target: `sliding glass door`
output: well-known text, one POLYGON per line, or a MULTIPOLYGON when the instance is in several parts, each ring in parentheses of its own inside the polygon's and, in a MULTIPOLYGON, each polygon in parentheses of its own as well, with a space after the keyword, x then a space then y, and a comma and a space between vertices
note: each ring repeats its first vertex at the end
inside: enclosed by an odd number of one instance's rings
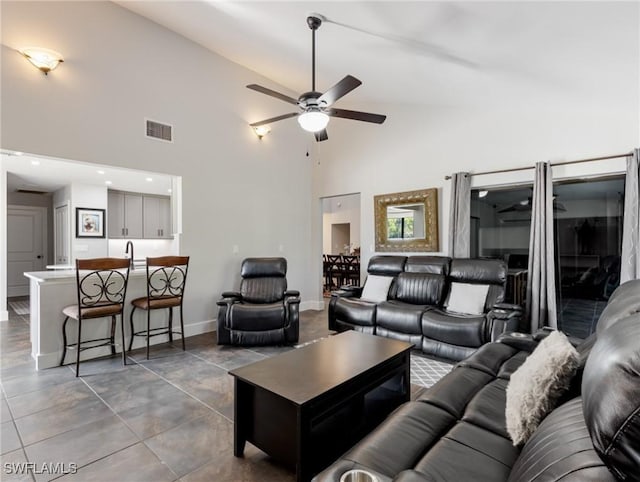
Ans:
POLYGON ((555 197, 554 216, 556 243, 556 276, 558 319, 559 329, 576 337, 584 338, 590 335, 611 293, 619 284, 624 196, 624 176, 554 183, 554 193, 555 197))

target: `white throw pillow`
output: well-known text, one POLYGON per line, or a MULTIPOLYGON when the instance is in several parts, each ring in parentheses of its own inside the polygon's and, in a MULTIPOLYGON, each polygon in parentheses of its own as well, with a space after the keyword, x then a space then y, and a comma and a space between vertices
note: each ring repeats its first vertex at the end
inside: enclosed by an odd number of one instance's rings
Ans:
POLYGON ((360 298, 361 300, 379 303, 387 300, 389 289, 394 277, 373 275, 369 275, 367 279, 360 298))
POLYGON ((506 392, 506 405, 505 414, 507 430, 515 446, 525 443, 535 431, 540 423, 554 408, 561 395, 567 390, 579 364, 579 355, 577 351, 570 343, 565 334, 559 331, 554 331, 544 339, 540 343, 524 362, 511 376, 506 392))
POLYGON ((489 288, 489 285, 471 284, 452 282, 449 296, 447 304, 447 310, 458 313, 466 314, 479 315, 483 315, 489 288))

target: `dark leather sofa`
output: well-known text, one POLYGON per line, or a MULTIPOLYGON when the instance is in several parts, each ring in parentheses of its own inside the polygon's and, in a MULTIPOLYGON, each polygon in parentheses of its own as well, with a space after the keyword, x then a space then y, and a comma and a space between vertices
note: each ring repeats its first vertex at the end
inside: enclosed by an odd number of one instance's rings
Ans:
POLYGON ((219 345, 229 344, 238 345, 257 345, 290 344, 298 341, 299 333, 299 308, 300 298, 298 290, 287 290, 287 262, 285 258, 248 258, 242 261, 240 291, 222 292, 222 298, 216 303, 219 307, 217 321, 217 341, 219 345))
POLYGON ((431 356, 458 361, 470 355, 482 345, 495 339, 506 330, 517 330, 522 313, 522 306, 504 303, 506 276, 506 267, 504 261, 487 259, 454 259, 438 256, 373 256, 369 262, 367 274, 394 277, 386 301, 375 303, 360 299, 362 287, 345 287, 332 293, 329 309, 329 329, 340 331, 350 329, 409 342, 431 356), (452 282, 489 285, 483 315, 466 315, 450 312, 444 307, 452 282))
POLYGON ((361 469, 374 473, 380 482, 491 481, 526 482, 540 481, 587 482, 640 481, 640 338, 640 279, 622 284, 613 294, 599 321, 596 332, 576 346, 581 358, 580 367, 569 391, 551 413, 544 418, 530 439, 521 447, 514 447, 507 433, 505 418, 506 389, 510 376, 524 361, 546 332, 521 337, 505 334, 496 342, 485 345, 467 359, 457 364, 452 371, 416 400, 403 404, 369 435, 313 480, 317 482, 337 481, 346 470, 361 469))

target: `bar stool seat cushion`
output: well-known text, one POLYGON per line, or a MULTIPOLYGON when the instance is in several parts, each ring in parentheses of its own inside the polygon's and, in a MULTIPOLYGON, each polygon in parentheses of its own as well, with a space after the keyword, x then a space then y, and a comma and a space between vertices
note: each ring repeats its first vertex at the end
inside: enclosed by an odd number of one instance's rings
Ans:
POLYGON ((229 319, 231 326, 227 327, 232 330, 251 331, 265 331, 283 328, 283 320, 285 320, 285 305, 281 302, 266 304, 252 304, 248 303, 231 305, 230 310, 231 310, 229 319))
MULTIPOLYGON (((106 304, 104 305, 98 305, 90 307, 86 307, 82 309, 82 319, 96 318, 115 315, 120 313, 122 309, 122 304, 106 304)), ((63 314, 74 319, 79 319, 78 309, 78 305, 71 305, 63 308, 63 314)))
POLYGON ((151 310, 155 309, 168 308, 180 305, 181 301, 181 296, 166 296, 168 297, 154 298, 148 299, 147 297, 143 297, 132 300, 131 303, 137 308, 146 310, 151 309, 151 310))

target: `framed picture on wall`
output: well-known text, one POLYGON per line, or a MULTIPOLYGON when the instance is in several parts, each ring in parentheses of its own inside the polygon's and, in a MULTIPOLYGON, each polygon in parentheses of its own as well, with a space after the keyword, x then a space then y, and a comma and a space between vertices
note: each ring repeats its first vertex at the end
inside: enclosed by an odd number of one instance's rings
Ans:
POLYGON ((105 238, 105 209, 76 208, 76 238, 105 238))

